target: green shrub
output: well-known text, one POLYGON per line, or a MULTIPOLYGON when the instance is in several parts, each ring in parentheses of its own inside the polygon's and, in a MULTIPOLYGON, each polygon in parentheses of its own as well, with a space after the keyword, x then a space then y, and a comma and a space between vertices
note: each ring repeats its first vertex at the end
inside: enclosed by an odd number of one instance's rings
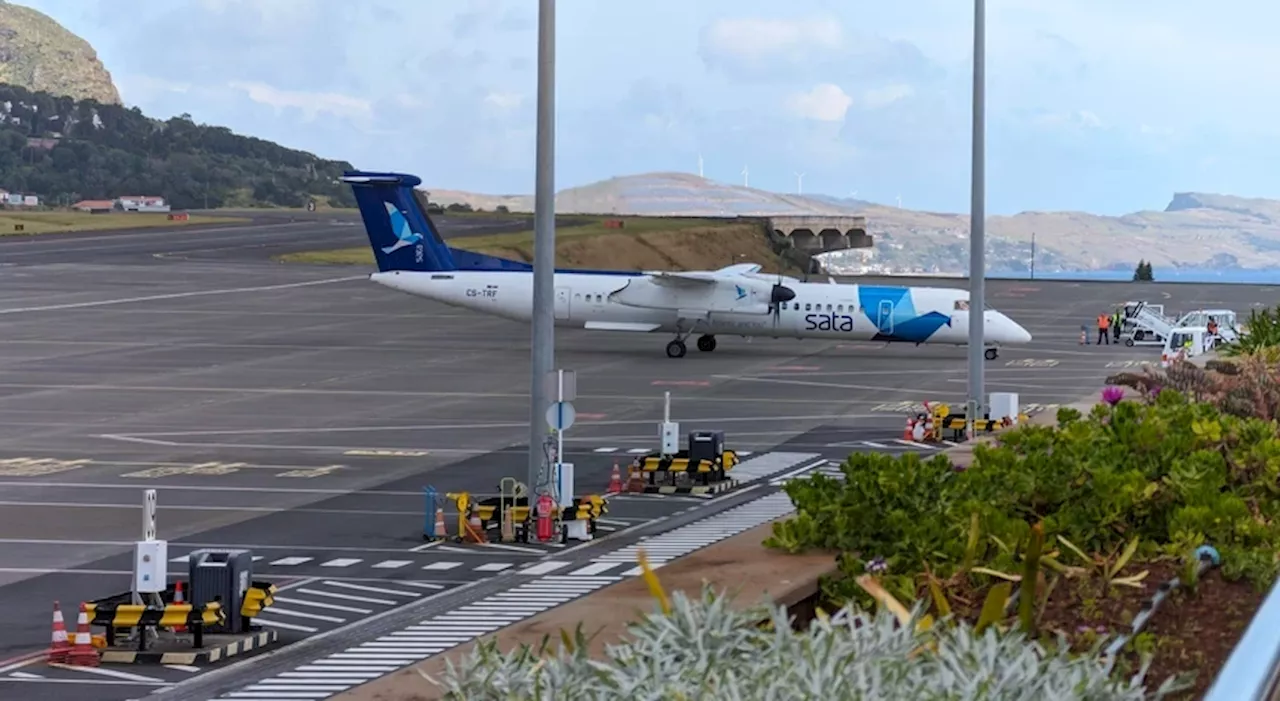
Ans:
POLYGON ((1034 523, 1043 522, 1045 543, 1057 543, 1059 535, 1088 553, 1117 553, 1137 537, 1140 557, 1158 555, 1181 556, 1205 542, 1222 553, 1224 577, 1247 577, 1261 587, 1271 583, 1278 569, 1274 555, 1280 548, 1280 499, 1280 443, 1273 423, 1225 414, 1209 403, 1189 401, 1176 391, 1164 390, 1149 404, 1127 401, 1112 407, 1097 405, 1087 417, 1061 413, 1058 427, 1024 426, 1003 433, 995 445, 975 446, 973 467, 959 471, 942 455, 924 461, 913 455, 895 458, 872 454, 852 454, 842 467, 846 481, 820 477, 791 481, 786 488, 797 508, 797 518, 776 523, 767 545, 792 551, 829 547, 842 551, 840 570, 847 578, 834 584, 831 592, 866 601, 849 580, 864 571, 877 574, 894 595, 915 600, 923 588, 919 575, 927 567, 944 580, 962 570, 967 558, 1003 572, 1017 572, 1021 562, 1018 551, 1034 523), (972 548, 971 523, 975 517, 982 536, 972 548))
MULTIPOLYGON (((1236 341, 1219 347, 1220 353, 1226 356, 1248 355, 1268 350, 1273 350, 1280 346, 1280 306, 1273 309, 1251 310, 1246 326, 1248 333, 1242 336, 1236 341)), ((1275 358, 1269 358, 1274 362, 1275 358)))
POLYGON ((1116 680, 1115 660, 1097 655, 1073 656, 1060 644, 1051 652, 1014 631, 1003 631, 993 626, 978 634, 967 624, 920 627, 919 611, 904 624, 888 610, 873 615, 851 606, 799 632, 792 630, 785 607, 734 609, 727 598, 705 587, 700 600, 675 593, 670 612, 649 614, 629 629, 629 640, 609 647, 600 660, 586 655, 586 637, 563 634, 560 648, 524 646, 503 654, 492 640, 480 644, 457 665, 451 663, 439 685, 448 701, 478 699, 579 701, 629 698, 716 701, 839 699, 962 699, 1067 701, 1081 699, 1113 701, 1163 698, 1187 686, 1180 680, 1166 680, 1154 693, 1144 690, 1145 667, 1129 680, 1116 680))

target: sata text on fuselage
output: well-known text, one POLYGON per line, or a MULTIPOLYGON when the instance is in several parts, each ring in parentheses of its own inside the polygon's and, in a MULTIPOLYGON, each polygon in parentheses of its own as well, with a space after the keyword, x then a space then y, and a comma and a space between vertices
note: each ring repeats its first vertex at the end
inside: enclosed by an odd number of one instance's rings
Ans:
POLYGON ((809 314, 805 316, 806 330, 811 331, 829 331, 852 332, 854 328, 854 320, 852 316, 831 313, 823 314, 809 314))

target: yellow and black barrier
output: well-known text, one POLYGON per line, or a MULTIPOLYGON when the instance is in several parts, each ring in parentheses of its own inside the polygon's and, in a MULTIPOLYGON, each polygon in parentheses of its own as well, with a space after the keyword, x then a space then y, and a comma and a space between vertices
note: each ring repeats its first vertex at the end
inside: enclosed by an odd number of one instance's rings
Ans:
MULTIPOLYGON (((935 429, 939 435, 935 440, 940 439, 942 431, 951 431, 950 440, 957 441, 966 441, 967 424, 965 415, 951 415, 935 420, 935 429)), ((973 421, 975 434, 990 434, 1028 420, 1026 415, 1020 414, 1016 422, 1007 418, 999 419, 980 418, 973 421)))
POLYGON ((644 493, 680 494, 693 494, 702 495, 725 490, 734 486, 734 482, 728 479, 727 473, 741 461, 733 450, 725 450, 713 460, 704 459, 691 460, 687 450, 670 456, 655 452, 640 456, 633 462, 632 468, 645 476, 644 493))
MULTIPOLYGON (((133 604, 131 594, 124 594, 84 604, 90 625, 104 627, 106 631, 106 642, 108 647, 115 645, 116 631, 120 629, 170 628, 187 627, 193 634, 193 647, 202 648, 205 627, 223 624, 227 618, 220 602, 211 602, 198 607, 188 603, 165 603, 161 605, 133 604)), ((146 636, 140 632, 138 637, 140 648, 145 645, 146 636)))
POLYGON ((274 603, 274 595, 278 587, 272 583, 253 581, 243 595, 240 616, 251 619, 260 614, 263 610, 274 603))
MULTIPOLYGON (((529 542, 532 533, 536 531, 536 510, 529 507, 527 496, 509 497, 498 496, 477 500, 468 491, 445 495, 455 501, 458 510, 460 532, 473 513, 479 518, 483 531, 502 528, 501 516, 504 509, 509 509, 513 534, 516 540, 529 542)), ((608 512, 608 502, 599 495, 587 495, 576 498, 572 506, 565 508, 554 506, 552 516, 559 521, 586 520, 591 533, 595 532, 597 519, 608 512)))

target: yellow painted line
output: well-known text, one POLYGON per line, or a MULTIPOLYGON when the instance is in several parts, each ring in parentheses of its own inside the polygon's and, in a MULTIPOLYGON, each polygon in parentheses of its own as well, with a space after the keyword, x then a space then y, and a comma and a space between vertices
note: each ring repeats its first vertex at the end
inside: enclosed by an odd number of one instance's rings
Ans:
POLYGON ((0 459, 0 476, 12 477, 17 476, 41 476, 59 473, 76 469, 90 465, 92 461, 88 459, 65 460, 53 458, 16 457, 12 458, 0 459))

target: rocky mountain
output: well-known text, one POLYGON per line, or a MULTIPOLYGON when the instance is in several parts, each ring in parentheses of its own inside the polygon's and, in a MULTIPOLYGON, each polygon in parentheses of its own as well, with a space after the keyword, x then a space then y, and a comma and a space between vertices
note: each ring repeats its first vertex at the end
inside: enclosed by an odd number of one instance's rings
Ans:
MULTIPOLYGON (((1131 270, 1140 258, 1160 269, 1179 268, 1251 269, 1280 267, 1280 201, 1215 194, 1178 192, 1163 211, 1140 211, 1118 217, 1078 212, 1025 212, 1012 216, 992 216, 987 221, 989 271, 1025 271, 1031 259, 1033 235, 1037 270, 1131 270)), ((873 249, 829 256, 831 267, 872 271, 961 273, 967 271, 969 222, 966 214, 924 212, 823 195, 790 195, 716 182, 685 173, 653 173, 617 177, 585 186, 567 189, 557 193, 557 211, 565 213, 603 213, 686 216, 765 216, 773 214, 860 214, 868 217, 868 230, 877 239, 873 249)), ((501 203, 514 211, 532 211, 533 197, 517 195, 493 196, 432 188, 431 199, 446 204, 458 202, 490 210, 501 203)))
POLYGON ((121 104, 120 96, 108 72, 89 43, 67 30, 49 16, 27 7, 0 0, 0 83, 20 86, 33 91, 41 91, 78 100, 92 99, 104 104, 121 104))

